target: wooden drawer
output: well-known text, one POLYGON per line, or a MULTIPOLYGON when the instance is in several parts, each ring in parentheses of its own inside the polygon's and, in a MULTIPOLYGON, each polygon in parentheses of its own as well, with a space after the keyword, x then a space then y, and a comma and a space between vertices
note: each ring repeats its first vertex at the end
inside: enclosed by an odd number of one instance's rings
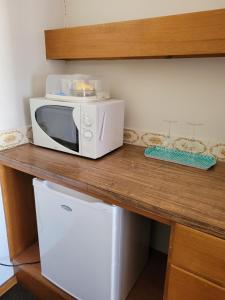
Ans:
POLYGON ((176 225, 173 237, 172 248, 170 260, 171 264, 175 265, 202 277, 215 283, 225 287, 225 240, 220 239, 210 235, 197 231, 185 226, 180 225, 176 225))
POLYGON ((225 300, 225 289, 199 277, 181 269, 172 265, 170 267, 168 284, 168 288, 166 300, 225 300))

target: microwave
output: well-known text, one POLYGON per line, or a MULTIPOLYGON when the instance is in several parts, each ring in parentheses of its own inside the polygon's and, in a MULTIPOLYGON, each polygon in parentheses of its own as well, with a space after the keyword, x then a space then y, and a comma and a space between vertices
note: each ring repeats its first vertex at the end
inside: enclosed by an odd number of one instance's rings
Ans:
POLYGON ((115 99, 99 101, 85 102, 69 102, 50 100, 43 98, 34 98, 30 100, 31 115, 33 134, 33 140, 34 144, 40 146, 52 149, 95 159, 100 157, 123 145, 124 113, 124 101, 115 99))

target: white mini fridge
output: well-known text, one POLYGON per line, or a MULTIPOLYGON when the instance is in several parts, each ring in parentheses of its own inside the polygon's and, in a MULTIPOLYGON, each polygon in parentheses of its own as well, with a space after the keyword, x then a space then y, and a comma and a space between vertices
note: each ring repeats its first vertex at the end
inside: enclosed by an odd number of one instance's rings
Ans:
POLYGON ((33 181, 35 196, 38 230, 42 275, 59 287, 77 299, 86 300, 124 300, 133 286, 147 262, 148 256, 150 232, 150 227, 149 220, 116 206, 107 204, 98 199, 44 180, 34 179, 33 181))

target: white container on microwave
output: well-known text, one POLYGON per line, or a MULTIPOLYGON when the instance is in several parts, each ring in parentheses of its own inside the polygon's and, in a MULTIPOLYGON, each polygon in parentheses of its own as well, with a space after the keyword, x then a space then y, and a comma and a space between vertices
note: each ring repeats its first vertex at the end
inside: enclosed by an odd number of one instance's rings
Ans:
POLYGON ((95 159, 100 157, 123 145, 124 113, 124 101, 112 99, 111 100, 91 102, 69 102, 50 100, 43 98, 34 98, 30 99, 31 117, 32 123, 34 144, 40 146, 77 155, 83 156, 95 159))

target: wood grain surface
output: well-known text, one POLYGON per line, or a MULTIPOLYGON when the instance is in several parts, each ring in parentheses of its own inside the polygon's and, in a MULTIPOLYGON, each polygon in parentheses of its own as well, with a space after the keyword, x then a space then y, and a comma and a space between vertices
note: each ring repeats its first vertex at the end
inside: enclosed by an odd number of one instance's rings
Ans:
POLYGON ((6 220, 10 257, 13 258, 18 255, 31 245, 37 240, 37 233, 36 216, 35 209, 34 196, 32 184, 32 176, 29 175, 11 168, 0 166, 0 181, 2 188, 3 202, 6 220))
POLYGON ((225 53, 225 9, 206 11, 146 19, 118 22, 96 25, 50 30, 45 30, 46 56, 49 59, 107 59, 130 58, 170 57, 199 56, 223 56, 225 53))
POLYGON ((170 262, 174 265, 186 270, 225 288, 225 240, 220 239, 216 237, 194 230, 185 226, 179 225, 175 226, 172 249, 170 258, 170 262))
POLYGON ((155 160, 144 157, 144 148, 130 145, 126 145, 106 156, 97 160, 93 160, 42 148, 37 146, 28 144, 12 149, 0 152, 0 163, 40 178, 49 180, 53 182, 91 194, 109 203, 113 203, 154 219, 166 222, 171 224, 175 222, 180 223, 225 239, 225 163, 219 162, 215 167, 208 171, 199 170, 170 163, 155 160))
POLYGON ((0 285, 0 298, 15 285, 17 284, 17 280, 15 276, 13 276, 2 285, 0 285))
POLYGON ((168 292, 166 300, 225 300, 225 289, 210 282, 192 274, 172 265, 170 268, 170 275, 168 285, 168 292))

